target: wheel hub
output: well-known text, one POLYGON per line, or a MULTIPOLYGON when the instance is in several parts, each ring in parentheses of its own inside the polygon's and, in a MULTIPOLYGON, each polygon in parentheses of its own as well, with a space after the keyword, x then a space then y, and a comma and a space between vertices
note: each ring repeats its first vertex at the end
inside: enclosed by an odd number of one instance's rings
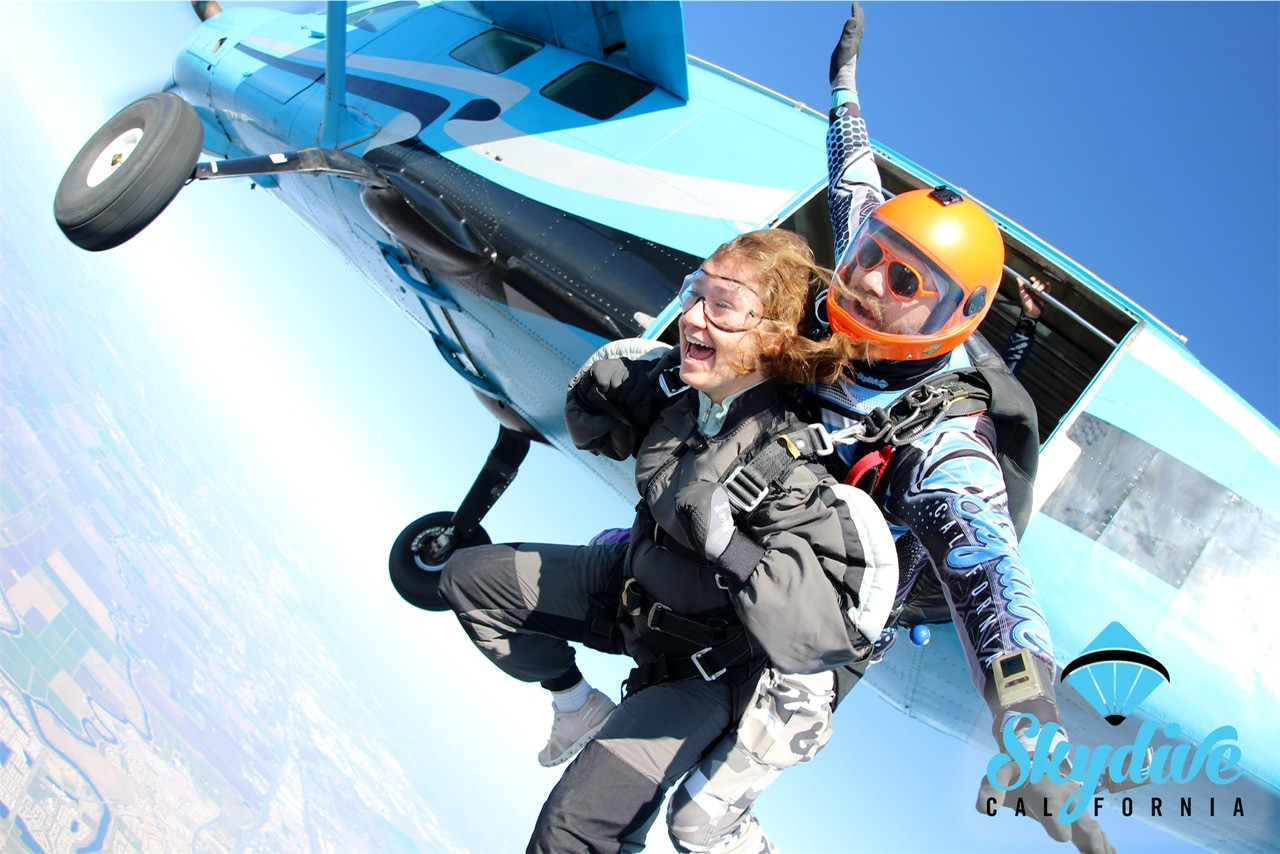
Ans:
POLYGON ((127 130, 111 141, 98 156, 88 171, 86 182, 88 187, 94 188, 109 178, 129 157, 142 141, 143 129, 134 127, 127 130))
POLYGON ((425 529, 415 538, 411 546, 415 561, 422 569, 436 569, 450 556, 454 549, 455 534, 454 529, 450 527, 433 527, 425 529))

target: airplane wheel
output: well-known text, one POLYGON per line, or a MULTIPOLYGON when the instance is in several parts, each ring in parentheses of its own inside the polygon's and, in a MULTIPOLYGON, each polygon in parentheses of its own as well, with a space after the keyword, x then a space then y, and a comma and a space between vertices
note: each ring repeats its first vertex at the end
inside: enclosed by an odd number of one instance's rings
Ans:
POLYGON ((390 552, 389 565, 392 584, 403 599, 418 608, 433 611, 449 610, 449 606, 439 593, 440 568, 457 549, 492 543, 488 534, 480 526, 465 540, 447 545, 442 551, 432 553, 431 549, 439 535, 451 525, 454 513, 445 511, 426 515, 409 524, 397 538, 390 552))
POLYGON ((173 93, 164 92, 146 96, 125 107, 93 135, 72 161, 56 191, 54 207, 56 221, 68 239, 85 250, 98 251, 115 247, 137 234, 168 205, 191 176, 203 145, 203 127, 193 107, 173 93))

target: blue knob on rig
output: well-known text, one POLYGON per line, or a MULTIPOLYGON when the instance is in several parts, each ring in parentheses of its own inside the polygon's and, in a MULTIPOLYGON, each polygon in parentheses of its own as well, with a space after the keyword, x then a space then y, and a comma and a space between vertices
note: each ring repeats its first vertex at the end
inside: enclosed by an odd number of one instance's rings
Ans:
POLYGON ((909 634, 912 643, 918 646, 925 646, 931 641, 931 631, 928 625, 920 624, 912 627, 909 634))

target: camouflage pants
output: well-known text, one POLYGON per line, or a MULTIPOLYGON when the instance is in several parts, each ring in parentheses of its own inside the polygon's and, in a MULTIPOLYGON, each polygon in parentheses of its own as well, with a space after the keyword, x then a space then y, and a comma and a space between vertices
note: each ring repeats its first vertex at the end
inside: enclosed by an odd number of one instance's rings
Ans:
POLYGON ((679 851, 712 854, 770 852, 774 849, 751 811, 753 804, 784 769, 812 759, 830 739, 834 681, 831 671, 810 675, 783 674, 770 667, 764 671, 738 727, 717 743, 671 798, 667 821, 672 842, 679 851))

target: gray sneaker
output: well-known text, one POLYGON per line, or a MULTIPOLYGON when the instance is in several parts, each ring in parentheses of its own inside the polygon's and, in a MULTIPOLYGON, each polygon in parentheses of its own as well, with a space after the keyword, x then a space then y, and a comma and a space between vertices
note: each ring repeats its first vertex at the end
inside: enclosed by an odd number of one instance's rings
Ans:
POLYGON ((551 735, 547 744, 539 753, 539 763, 545 767, 554 767, 567 761, 586 745, 605 723, 616 706, 610 698, 597 689, 592 689, 582 707, 575 712, 565 713, 556 712, 551 735))

